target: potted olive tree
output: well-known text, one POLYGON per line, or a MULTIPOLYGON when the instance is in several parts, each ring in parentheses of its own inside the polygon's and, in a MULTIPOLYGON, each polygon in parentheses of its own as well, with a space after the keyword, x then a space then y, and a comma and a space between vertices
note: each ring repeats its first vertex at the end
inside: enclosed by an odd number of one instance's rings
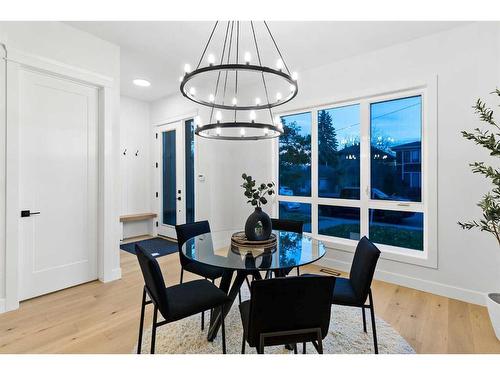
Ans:
MULTIPOLYGON (((500 164, 495 162, 495 166, 490 166, 483 162, 475 162, 470 164, 473 173, 478 173, 482 175, 492 183, 493 187, 491 191, 484 195, 477 205, 482 209, 483 214, 481 219, 457 223, 464 229, 478 229, 483 232, 487 232, 494 236, 498 243, 500 250, 500 168, 496 167, 500 164)), ((462 136, 487 149, 492 157, 498 161, 500 157, 500 125, 496 123, 493 117, 493 111, 479 98, 474 106, 475 111, 479 116, 480 120, 487 124, 492 130, 482 130, 477 128, 472 132, 462 131, 462 136)), ((500 293, 490 293, 487 297, 487 304, 490 317, 496 336, 500 341, 500 293)), ((492 94, 500 97, 500 90, 496 89, 492 94)))

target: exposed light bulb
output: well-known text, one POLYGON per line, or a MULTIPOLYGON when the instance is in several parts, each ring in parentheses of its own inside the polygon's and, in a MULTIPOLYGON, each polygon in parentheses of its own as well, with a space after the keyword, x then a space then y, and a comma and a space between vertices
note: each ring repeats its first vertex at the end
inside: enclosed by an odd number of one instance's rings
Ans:
POLYGON ((277 101, 281 101, 282 99, 282 95, 279 91, 276 95, 276 97, 277 101))
POLYGON ((255 122, 256 116, 256 115, 255 111, 252 110, 249 115, 251 122, 255 122))
POLYGON ((191 87, 189 91, 189 92, 191 96, 195 96, 196 95, 196 91, 195 87, 191 87))
POLYGON ((240 134, 242 137, 245 136, 245 129, 243 128, 240 129, 240 134))
POLYGON ((190 64, 185 64, 184 67, 184 72, 187 74, 191 72, 191 68, 190 64))
POLYGON ((251 59, 251 55, 248 51, 246 52, 245 52, 244 56, 244 60, 247 65, 250 64, 251 59))
POLYGON ((235 97, 233 97, 232 101, 232 105, 235 106, 237 105, 237 98, 235 97))
POLYGON ((209 97, 209 101, 213 103, 215 100, 215 98, 213 94, 210 94, 209 97))
POLYGON ((222 115, 221 111, 217 111, 216 114, 216 120, 218 124, 222 119, 222 115))
POLYGON ((261 103, 261 100, 258 96, 255 100, 255 104, 258 105, 262 104, 261 103))
POLYGON ((220 136, 221 134, 221 129, 222 128, 218 127, 217 126, 216 131, 217 136, 220 136))
POLYGON ((276 64, 276 68, 281 71, 283 69, 284 65, 283 61, 281 58, 277 60, 276 64))
POLYGON ((293 72, 292 75, 292 80, 297 81, 298 79, 298 74, 297 72, 293 72))
POLYGON ((213 54, 209 54, 207 60, 208 60, 208 64, 211 66, 215 64, 215 56, 213 54))
POLYGON ((290 90, 291 92, 295 92, 296 88, 296 86, 294 85, 290 85, 290 90))

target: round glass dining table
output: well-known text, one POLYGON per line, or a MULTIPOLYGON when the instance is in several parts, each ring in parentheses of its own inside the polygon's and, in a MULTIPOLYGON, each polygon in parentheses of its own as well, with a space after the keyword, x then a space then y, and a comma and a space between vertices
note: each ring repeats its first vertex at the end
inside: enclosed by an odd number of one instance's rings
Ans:
MULTIPOLYGON (((325 247, 322 242, 307 235, 284 231, 273 231, 277 241, 271 245, 257 247, 251 246, 238 245, 231 241, 231 234, 236 231, 222 231, 202 234, 194 237, 185 242, 182 247, 182 255, 191 260, 206 265, 222 268, 224 272, 219 287, 228 294, 230 300, 224 309, 224 316, 228 313, 243 283, 248 275, 252 275, 256 279, 262 279, 261 271, 267 272, 271 271, 279 276, 285 276, 291 269, 315 262, 325 255, 325 247)), ((212 341, 216 336, 221 324, 221 309, 215 309, 211 315, 210 326, 208 333, 208 340, 212 341)))

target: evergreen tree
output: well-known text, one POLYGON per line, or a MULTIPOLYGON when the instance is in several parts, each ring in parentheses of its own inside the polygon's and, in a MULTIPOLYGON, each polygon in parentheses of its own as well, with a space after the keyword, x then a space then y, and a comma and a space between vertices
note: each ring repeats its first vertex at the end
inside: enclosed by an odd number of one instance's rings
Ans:
POLYGON ((333 166, 336 162, 336 153, 338 150, 338 144, 336 131, 331 116, 327 111, 323 110, 319 111, 318 122, 318 140, 319 162, 320 165, 328 165, 333 166))

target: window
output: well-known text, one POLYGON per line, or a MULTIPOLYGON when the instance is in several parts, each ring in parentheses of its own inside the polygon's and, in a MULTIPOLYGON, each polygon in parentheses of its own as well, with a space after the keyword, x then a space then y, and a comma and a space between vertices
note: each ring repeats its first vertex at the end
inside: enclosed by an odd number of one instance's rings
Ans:
POLYGON ((306 232, 311 232, 311 204, 299 203, 297 202, 283 201, 279 203, 279 217, 283 219, 296 220, 304 222, 303 229, 306 232))
POLYGON ((352 207, 333 206, 323 205, 318 205, 318 233, 324 235, 355 240, 360 240, 360 208, 352 207))
POLYGON ((313 108, 306 112, 281 116, 285 134, 279 139, 278 184, 279 217, 304 221, 304 231, 353 249, 358 239, 365 235, 378 244, 389 258, 399 259, 410 256, 417 263, 426 256, 427 220, 427 208, 423 193, 427 180, 425 163, 423 130, 424 126, 423 107, 425 88, 388 95, 368 97, 350 103, 313 108))
POLYGON ((423 251, 423 214, 414 212, 385 210, 375 209, 370 209, 370 214, 369 231, 371 240, 377 243, 423 251))
POLYGON ((284 133, 279 139, 279 194, 287 196, 311 196, 311 112, 304 113, 280 117, 284 128, 284 133))
POLYGON ((421 189, 419 184, 411 184, 417 177, 412 178, 411 174, 420 174, 421 168, 420 160, 421 146, 421 96, 410 97, 379 102, 370 104, 371 180, 371 195, 373 199, 421 202, 421 189))
POLYGON ((318 193, 320 197, 348 199, 359 199, 360 179, 360 139, 359 104, 318 111, 318 193))

